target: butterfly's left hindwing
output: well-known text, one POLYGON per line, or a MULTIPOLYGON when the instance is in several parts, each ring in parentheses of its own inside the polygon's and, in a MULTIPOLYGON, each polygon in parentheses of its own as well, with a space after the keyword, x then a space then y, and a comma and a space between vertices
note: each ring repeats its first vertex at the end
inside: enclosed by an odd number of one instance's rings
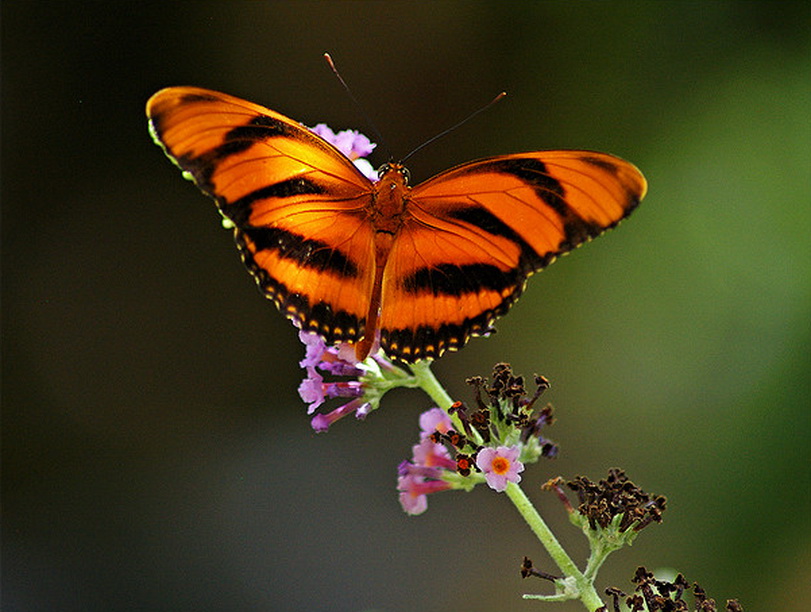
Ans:
POLYGON ((371 294, 374 271, 374 239, 365 211, 372 185, 334 146, 279 113, 224 94, 192 87, 175 87, 157 92, 149 101, 146 109, 154 139, 197 186, 215 199, 222 215, 234 224, 236 241, 245 263, 266 295, 274 301, 281 311, 305 329, 319 332, 328 342, 357 341, 362 335, 371 294))
POLYGON ((570 250, 613 227, 636 207, 646 191, 646 182, 634 165, 607 154, 585 151, 550 151, 502 156, 465 164, 447 171, 415 187, 408 196, 408 216, 390 255, 383 285, 381 319, 381 344, 386 351, 408 361, 435 357, 464 345, 471 336, 487 334, 496 318, 506 313, 523 291, 527 278, 570 250))

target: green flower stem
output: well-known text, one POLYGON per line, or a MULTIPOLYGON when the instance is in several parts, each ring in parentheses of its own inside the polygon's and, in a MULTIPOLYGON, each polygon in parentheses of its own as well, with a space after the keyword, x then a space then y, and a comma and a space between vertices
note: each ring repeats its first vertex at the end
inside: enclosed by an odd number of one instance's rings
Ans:
POLYGON ((597 539, 590 539, 591 549, 591 554, 588 560, 587 566, 584 574, 588 580, 595 581, 597 573, 609 554, 620 548, 619 546, 615 547, 609 547, 604 545, 597 539))
POLYGON ((604 605, 593 585, 584 575, 565 551, 540 515, 520 487, 515 482, 508 482, 506 493, 524 519, 565 576, 573 578, 577 587, 579 598, 588 610, 593 611, 604 605))
POLYGON ((446 411, 452 406, 453 400, 445 390, 434 375, 430 367, 431 362, 423 360, 415 363, 411 365, 411 369, 415 378, 418 382, 420 388, 424 390, 439 407, 446 411))
MULTIPOLYGON (((450 395, 446 392, 444 388, 435 376, 430 367, 431 361, 420 361, 411 365, 412 372, 419 386, 437 405, 440 408, 447 412, 454 402, 450 395)), ((462 432, 464 428, 458 415, 454 414, 450 416, 456 430, 462 432)), ((474 431, 474 441, 480 445, 481 439, 476 431, 474 431)))

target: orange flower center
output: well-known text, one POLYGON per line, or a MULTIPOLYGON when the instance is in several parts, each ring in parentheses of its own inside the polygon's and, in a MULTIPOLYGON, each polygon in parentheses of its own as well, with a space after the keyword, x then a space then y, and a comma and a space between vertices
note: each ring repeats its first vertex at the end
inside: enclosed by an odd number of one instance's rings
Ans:
POLYGON ((510 465, 510 460, 500 456, 493 459, 491 467, 492 471, 496 474, 501 475, 505 474, 509 471, 510 465))

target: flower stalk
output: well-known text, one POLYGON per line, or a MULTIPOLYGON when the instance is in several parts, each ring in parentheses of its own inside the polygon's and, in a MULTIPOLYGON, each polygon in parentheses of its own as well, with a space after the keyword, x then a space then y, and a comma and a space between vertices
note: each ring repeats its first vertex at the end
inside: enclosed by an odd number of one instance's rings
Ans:
MULTIPOLYGON (((505 491, 507 496, 559 568, 564 574, 565 578, 555 580, 556 594, 551 596, 535 595, 524 595, 528 599, 542 599, 559 601, 569 599, 580 599, 588 610, 594 611, 604 604, 593 586, 594 575, 590 576, 591 580, 585 576, 566 552, 517 482, 508 482, 505 491)), ((420 388, 441 408, 447 411, 453 405, 453 401, 434 375, 430 367, 430 362, 420 362, 411 367, 420 388)), ((459 418, 455 412, 450 416, 458 430, 463 428, 459 418)))
POLYGON ((549 599, 551 596, 555 600, 577 598, 581 600, 586 608, 591 611, 597 610, 603 603, 590 580, 581 572, 575 563, 563 548, 548 526, 519 485, 514 483, 509 483, 506 492, 508 497, 559 568, 570 581, 559 579, 555 581, 558 592, 554 596, 532 595, 524 595, 524 599, 549 599))

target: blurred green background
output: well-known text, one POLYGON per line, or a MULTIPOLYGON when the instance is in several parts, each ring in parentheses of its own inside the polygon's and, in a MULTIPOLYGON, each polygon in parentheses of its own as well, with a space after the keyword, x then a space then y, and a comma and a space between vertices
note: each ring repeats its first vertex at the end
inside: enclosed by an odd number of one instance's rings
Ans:
POLYGON ((626 587, 637 565, 677 568, 722 602, 736 596, 747 610, 799 610, 810 597, 809 359, 811 344, 811 4, 800 2, 367 2, 47 3, 11 1, 2 3, 3 475, 2 608, 10 611, 252 610, 580 610, 579 603, 544 606, 520 600, 520 594, 548 588, 518 576, 524 554, 545 570, 555 571, 507 500, 487 489, 434 496, 421 518, 403 515, 394 488, 397 463, 409 455, 427 399, 416 392, 394 394, 364 424, 345 420, 326 435, 314 436, 297 393, 301 350, 293 328, 257 292, 215 210, 149 140, 143 108, 148 95, 167 85, 200 85, 256 101, 311 125, 322 120, 336 128, 365 127, 320 56, 328 50, 396 154, 402 155, 507 89, 508 99, 408 162, 415 182, 460 162, 493 154, 548 148, 607 150, 635 162, 650 180, 650 194, 630 221, 533 278, 522 301, 498 326, 499 333, 442 359, 434 368, 456 397, 471 399, 463 380, 504 359, 528 376, 537 371, 550 378, 559 421, 548 433, 563 446, 561 457, 526 471, 525 489, 579 561, 586 549, 555 500, 538 486, 552 475, 603 477, 610 466, 621 466, 645 489, 670 498, 664 524, 646 530, 633 547, 611 556, 597 585, 626 587))

